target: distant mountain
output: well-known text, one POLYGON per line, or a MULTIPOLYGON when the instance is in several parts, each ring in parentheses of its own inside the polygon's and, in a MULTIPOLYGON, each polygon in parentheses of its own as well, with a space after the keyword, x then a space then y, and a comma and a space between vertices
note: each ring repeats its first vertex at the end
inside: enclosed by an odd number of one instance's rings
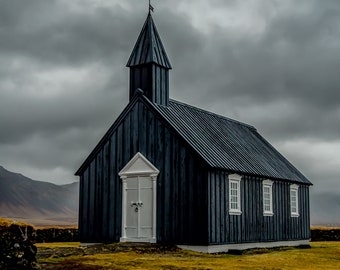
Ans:
POLYGON ((51 183, 33 180, 18 173, 11 172, 0 166, 0 216, 30 221, 34 224, 35 223, 47 225, 52 225, 56 224, 60 225, 67 224, 76 224, 78 213, 79 183, 74 183, 60 186, 51 183))

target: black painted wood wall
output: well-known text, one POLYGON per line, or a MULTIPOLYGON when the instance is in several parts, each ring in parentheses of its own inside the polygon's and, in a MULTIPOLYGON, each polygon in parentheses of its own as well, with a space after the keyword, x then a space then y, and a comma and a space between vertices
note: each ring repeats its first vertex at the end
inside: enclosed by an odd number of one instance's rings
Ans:
POLYGON ((247 175, 242 177, 241 186, 241 205, 242 215, 238 216, 228 215, 228 172, 208 168, 205 163, 176 133, 173 129, 165 124, 161 119, 156 117, 149 105, 138 99, 131 109, 127 112, 96 154, 92 156, 92 160, 84 170, 80 178, 80 196, 79 221, 80 241, 85 242, 118 242, 121 236, 122 198, 122 183, 118 173, 137 152, 141 153, 160 170, 157 183, 157 242, 162 243, 170 243, 196 245, 221 244, 251 242, 297 240, 310 238, 309 193, 309 186, 299 185, 299 218, 290 218, 290 191, 288 182, 274 180, 273 189, 273 198, 274 216, 268 217, 263 216, 262 193, 262 178, 247 175))
POLYGON ((156 64, 152 63, 150 64, 130 67, 130 87, 129 96, 131 101, 135 93, 136 89, 139 88, 143 90, 147 98, 154 103, 160 104, 161 105, 168 106, 169 100, 169 70, 156 64))
POLYGON ((118 175, 119 172, 137 152, 141 153, 160 170, 157 183, 157 241, 161 243, 193 244, 206 245, 208 241, 207 223, 208 225, 207 178, 207 170, 201 159, 176 135, 174 130, 164 125, 143 102, 138 101, 128 113, 108 139, 81 176, 80 183, 79 229, 81 242, 118 242, 121 236, 122 198, 122 182, 118 175))
POLYGON ((208 176, 209 186, 208 200, 210 205, 208 210, 209 214, 209 244, 223 244, 253 242, 280 241, 285 241, 310 239, 310 220, 309 197, 309 186, 299 185, 299 217, 291 217, 290 212, 290 183, 282 181, 274 180, 273 189, 273 216, 263 216, 262 185, 262 178, 251 176, 243 176, 241 182, 241 215, 229 215, 229 210, 228 173, 221 171, 211 171, 208 176))

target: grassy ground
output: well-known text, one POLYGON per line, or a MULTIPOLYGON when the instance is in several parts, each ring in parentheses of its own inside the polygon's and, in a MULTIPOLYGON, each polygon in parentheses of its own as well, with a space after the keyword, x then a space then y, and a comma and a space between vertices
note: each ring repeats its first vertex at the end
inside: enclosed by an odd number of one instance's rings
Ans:
POLYGON ((340 269, 340 242, 311 242, 312 249, 283 248, 279 250, 259 250, 249 251, 243 255, 233 255, 227 254, 211 255, 179 250, 176 248, 164 248, 157 246, 147 246, 143 245, 136 247, 118 244, 95 246, 85 248, 79 247, 79 243, 53 243, 37 244, 39 252, 39 262, 43 269, 154 269, 263 269, 340 269))
POLYGON ((49 225, 44 225, 42 224, 46 224, 47 221, 42 219, 40 223, 38 222, 34 224, 30 222, 29 223, 30 219, 23 219, 15 220, 7 218, 0 217, 0 227, 8 227, 13 224, 16 224, 24 227, 25 226, 30 226, 35 228, 36 229, 76 229, 79 227, 78 226, 75 222, 74 224, 68 223, 63 224, 59 225, 61 222, 56 221, 54 222, 58 225, 54 225, 49 223, 49 225))
POLYGON ((15 221, 11 219, 5 218, 0 217, 0 227, 6 227, 6 228, 11 226, 12 224, 16 224, 20 226, 31 226, 33 225, 23 222, 19 221, 15 221))

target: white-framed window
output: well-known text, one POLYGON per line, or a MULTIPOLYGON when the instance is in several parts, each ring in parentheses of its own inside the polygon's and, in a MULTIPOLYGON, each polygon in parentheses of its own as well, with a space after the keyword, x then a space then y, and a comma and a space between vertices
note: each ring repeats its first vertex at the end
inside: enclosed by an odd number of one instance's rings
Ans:
POLYGON ((262 182, 263 190, 263 215, 266 216, 271 216, 274 214, 273 211, 273 196, 272 191, 273 181, 269 180, 265 180, 262 182))
POLYGON ((232 215, 239 215, 242 213, 241 210, 241 187, 240 189, 241 176, 236 174, 232 174, 228 176, 229 182, 229 214, 232 215))
POLYGON ((298 192, 299 186, 295 184, 291 184, 293 185, 290 185, 290 201, 291 217, 299 217, 299 199, 298 192))

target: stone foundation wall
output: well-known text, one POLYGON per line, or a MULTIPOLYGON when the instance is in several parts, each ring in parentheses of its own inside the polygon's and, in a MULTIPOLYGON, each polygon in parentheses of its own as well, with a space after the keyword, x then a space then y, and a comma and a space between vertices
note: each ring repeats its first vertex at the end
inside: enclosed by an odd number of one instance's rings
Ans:
POLYGON ((70 229, 71 228, 45 228, 39 229, 39 228, 35 230, 34 237, 34 241, 38 243, 49 242, 78 242, 79 240, 78 229, 74 228, 70 229))
POLYGON ((0 225, 0 269, 35 269, 36 263, 36 257, 37 249, 34 245, 31 239, 33 238, 34 230, 33 226, 26 226, 15 224, 10 224, 12 225, 6 226, 0 225))
POLYGON ((336 228, 334 229, 312 229, 311 232, 311 240, 314 241, 340 241, 340 228, 336 228))

